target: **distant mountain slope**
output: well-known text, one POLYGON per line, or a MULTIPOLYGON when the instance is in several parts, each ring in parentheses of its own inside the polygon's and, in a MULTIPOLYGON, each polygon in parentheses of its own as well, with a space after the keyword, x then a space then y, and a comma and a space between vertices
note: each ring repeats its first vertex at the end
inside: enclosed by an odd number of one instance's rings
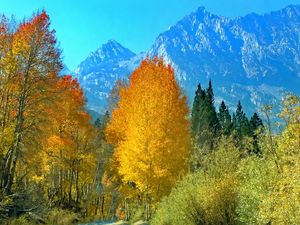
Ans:
POLYGON ((196 11, 184 18, 159 36, 150 51, 150 55, 156 55, 163 56, 167 62, 171 63, 176 70, 177 77, 191 99, 195 89, 195 84, 199 82, 207 83, 208 78, 212 78, 218 99, 225 98, 233 107, 240 98, 250 113, 259 108, 261 103, 278 102, 285 91, 292 91, 300 95, 300 6, 289 6, 281 10, 263 15, 252 14, 234 19, 213 15, 201 7, 196 11))
POLYGON ((74 76, 77 77, 85 92, 87 98, 87 102, 88 108, 98 112, 107 106, 106 100, 114 84, 117 79, 127 79, 131 72, 138 66, 143 55, 137 55, 128 49, 122 46, 117 42, 113 40, 109 40, 107 43, 103 44, 100 48, 93 52, 76 68, 74 72, 74 76))
MULTIPOLYGON (((184 18, 159 36, 147 54, 151 56, 161 56, 175 68, 176 76, 180 84, 187 94, 191 103, 198 82, 207 84, 209 77, 213 81, 217 103, 225 99, 233 109, 240 98, 247 112, 251 113, 259 108, 262 103, 278 103, 285 92, 290 91, 300 95, 300 6, 289 6, 281 10, 262 15, 252 13, 243 17, 232 19, 211 14, 201 7, 197 10, 184 18)), ((93 53, 81 64, 75 72, 87 94, 90 107, 97 110, 101 108, 108 92, 117 78, 127 77, 138 64, 144 55, 138 56, 114 41, 110 41, 93 53)))

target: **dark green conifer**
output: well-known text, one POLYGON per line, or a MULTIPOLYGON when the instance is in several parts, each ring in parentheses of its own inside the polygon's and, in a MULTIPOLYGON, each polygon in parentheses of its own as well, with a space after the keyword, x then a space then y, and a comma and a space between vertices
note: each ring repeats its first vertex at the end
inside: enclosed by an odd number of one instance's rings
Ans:
POLYGON ((231 116, 229 112, 229 110, 224 101, 222 101, 219 108, 218 119, 220 126, 221 134, 226 135, 226 136, 230 135, 232 128, 232 123, 231 116))
POLYGON ((264 126, 262 121, 257 113, 255 112, 251 118, 250 121, 250 126, 253 139, 253 153, 258 154, 262 153, 259 147, 258 140, 258 136, 262 131, 263 133, 264 126))
POLYGON ((251 134, 250 124, 248 119, 242 108, 241 102, 239 100, 237 107, 237 109, 235 114, 234 129, 236 132, 240 140, 245 136, 250 136, 251 134))
POLYGON ((219 124, 216 111, 214 105, 214 97, 212 85, 211 80, 208 87, 206 91, 202 89, 199 83, 198 88, 195 94, 192 111, 192 119, 191 117, 192 125, 192 133, 195 140, 197 144, 201 147, 205 146, 212 149, 216 140, 218 136, 219 124))

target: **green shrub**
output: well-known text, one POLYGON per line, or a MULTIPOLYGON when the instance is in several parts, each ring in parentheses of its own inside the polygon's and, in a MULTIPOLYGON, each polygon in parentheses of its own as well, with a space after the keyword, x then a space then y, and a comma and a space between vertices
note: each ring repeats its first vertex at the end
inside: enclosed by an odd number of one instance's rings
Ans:
POLYGON ((134 208, 129 222, 132 224, 140 220, 143 220, 144 218, 144 207, 142 206, 138 206, 134 208))
POLYGON ((6 223, 9 225, 33 225, 34 223, 29 221, 26 215, 23 215, 23 216, 10 220, 6 223))
POLYGON ((188 225, 211 224, 217 225, 220 224, 236 224, 237 220, 236 209, 238 201, 238 192, 239 178, 237 174, 238 165, 240 160, 240 151, 230 142, 226 142, 222 139, 218 149, 206 156, 206 159, 202 161, 202 168, 197 172, 186 177, 172 190, 170 195, 162 199, 158 206, 155 214, 151 221, 151 224, 156 225, 188 225))
POLYGON ((76 214, 72 212, 67 210, 58 209, 54 209, 48 214, 47 219, 47 223, 53 225, 65 225, 72 224, 77 221, 77 216, 76 214))

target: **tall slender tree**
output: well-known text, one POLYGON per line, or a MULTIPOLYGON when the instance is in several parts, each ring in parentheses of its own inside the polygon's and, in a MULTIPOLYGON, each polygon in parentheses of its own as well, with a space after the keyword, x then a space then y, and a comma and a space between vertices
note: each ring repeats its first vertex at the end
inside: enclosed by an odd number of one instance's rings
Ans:
POLYGON ((182 174, 187 172, 190 146, 189 123, 187 118, 188 110, 186 103, 186 97, 182 95, 174 76, 174 70, 169 66, 165 65, 162 59, 147 59, 141 62, 140 67, 135 70, 131 76, 129 86, 121 89, 118 107, 113 110, 112 117, 106 129, 108 141, 116 146, 114 158, 118 166, 117 170, 121 177, 124 184, 130 183, 137 187, 140 192, 149 195, 155 200, 169 193, 170 189, 182 174))
POLYGON ((209 81, 209 85, 206 90, 202 90, 202 89, 199 83, 198 88, 195 94, 195 97, 193 105, 192 114, 192 130, 194 139, 196 143, 199 147, 204 147, 212 150, 216 142, 216 138, 218 137, 219 126, 219 122, 217 116, 214 104, 214 96, 213 89, 211 81, 209 81))
POLYGON ((261 152, 260 147, 259 149, 258 138, 259 134, 261 134, 263 132, 264 126, 262 121, 257 113, 255 112, 251 118, 250 121, 250 126, 251 132, 253 139, 253 153, 258 154, 262 153, 261 152))
POLYGON ((199 130, 199 126, 200 118, 203 113, 203 107, 199 106, 202 104, 203 104, 205 97, 205 93, 202 89, 200 84, 198 84, 198 87, 196 93, 195 91, 195 95, 192 110, 191 120, 192 132, 193 136, 196 136, 199 130))
POLYGON ((207 106, 209 125, 214 135, 217 136, 220 127, 219 126, 219 122, 217 116, 216 110, 214 104, 215 104, 214 95, 212 84, 211 80, 209 80, 209 85, 207 89, 207 106))
POLYGON ((218 119, 220 126, 221 132, 222 134, 227 136, 231 134, 233 124, 231 118, 231 114, 230 116, 229 110, 224 101, 222 101, 219 108, 218 119))
POLYGON ((235 115, 234 128, 236 132, 239 139, 243 139, 241 138, 245 136, 250 136, 251 134, 250 124, 248 119, 242 108, 241 102, 239 100, 238 103, 235 115))
POLYGON ((3 60, 8 60, 5 67, 0 69, 5 73, 10 73, 14 80, 16 86, 14 96, 15 107, 14 112, 13 140, 7 152, 5 159, 6 162, 2 179, 3 179, 2 185, 5 186, 6 193, 11 193, 12 185, 15 177, 17 165, 19 161, 22 149, 24 146, 26 138, 33 133, 41 115, 42 108, 36 109, 34 108, 41 106, 42 100, 46 98, 49 90, 49 85, 53 83, 62 67, 60 56, 60 52, 56 46, 55 32, 50 29, 50 22, 49 17, 44 11, 34 16, 30 20, 20 24, 13 36, 13 40, 9 52, 4 56, 3 60))

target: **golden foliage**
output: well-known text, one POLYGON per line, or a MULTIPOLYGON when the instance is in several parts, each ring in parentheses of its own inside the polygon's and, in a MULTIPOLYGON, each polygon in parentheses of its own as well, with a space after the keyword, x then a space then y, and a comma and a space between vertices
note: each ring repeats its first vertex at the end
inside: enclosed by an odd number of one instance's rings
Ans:
POLYGON ((190 143, 188 115, 188 108, 186 104, 186 98, 181 92, 176 82, 173 69, 163 63, 162 59, 146 59, 141 64, 139 68, 134 71, 130 78, 130 82, 128 87, 123 87, 120 91, 120 100, 117 108, 113 111, 111 120, 106 130, 108 140, 116 146, 114 157, 118 165, 118 171, 121 176, 124 183, 134 182, 140 191, 150 193, 154 196, 159 197, 168 193, 180 176, 187 172, 188 165, 187 164, 190 148, 190 143))

